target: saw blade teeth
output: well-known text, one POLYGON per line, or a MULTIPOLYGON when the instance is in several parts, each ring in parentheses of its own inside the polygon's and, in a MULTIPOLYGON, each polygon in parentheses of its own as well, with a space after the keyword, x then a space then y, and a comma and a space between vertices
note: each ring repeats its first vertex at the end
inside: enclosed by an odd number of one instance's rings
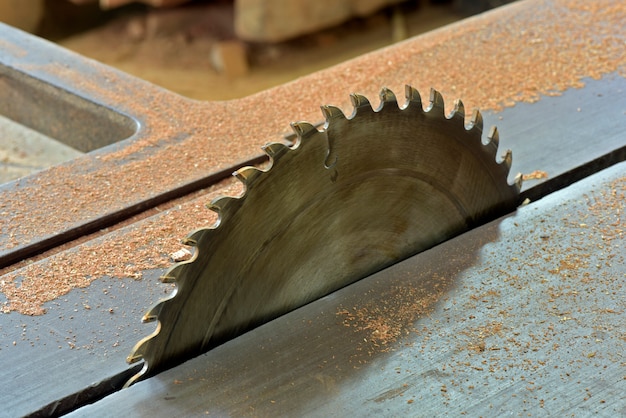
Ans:
POLYGON ((126 361, 129 364, 133 364, 138 362, 143 359, 143 357, 142 355, 134 354, 135 355, 131 355, 127 356, 126 361))
POLYGON ((510 170, 512 165, 512 151, 509 149, 507 149, 504 154, 502 158, 502 163, 506 168, 507 174, 510 170))
POLYGON ((463 102, 459 99, 458 99, 454 101, 454 108, 449 118, 449 119, 458 118, 462 121, 462 122, 464 126, 465 114, 465 108, 463 102))
MULTIPOLYGON (((318 132, 317 128, 313 124, 306 122, 301 121, 297 122, 291 123, 291 127, 296 134, 300 140, 318 132)), ((332 111, 325 109, 325 108, 333 106, 322 106, 321 109, 327 121, 334 116, 332 116, 332 111)), ((343 117, 343 113, 337 108, 336 109, 343 117)))
POLYGON ((513 186, 517 189, 517 193, 518 192, 521 190, 523 182, 523 177, 522 173, 517 173, 514 178, 513 186))
POLYGON ((275 143, 269 143, 262 147, 263 150, 272 160, 278 157, 287 151, 290 148, 286 145, 281 143, 273 142, 275 143))
POLYGON ((327 105, 323 105, 325 106, 321 106, 321 109, 327 124, 332 120, 341 119, 347 119, 345 115, 342 110, 335 106, 327 105))
POLYGON ((176 281, 176 277, 168 273, 165 274, 160 276, 159 279, 161 282, 166 284, 171 283, 175 283, 176 281))
POLYGON ((264 173, 263 171, 255 167, 248 166, 238 169, 234 174, 237 179, 238 179, 248 188, 254 184, 254 182, 258 179, 260 175, 264 173))
POLYGON ((468 130, 478 132, 478 134, 482 136, 483 126, 483 120, 482 115, 478 109, 477 109, 473 111, 468 130))
MULTIPOLYGON (((238 199, 233 197, 225 196, 221 196, 214 199, 207 207, 218 214, 218 219, 215 225, 216 228, 222 221, 224 217, 230 212, 228 208, 232 205, 237 204, 238 199)), ((201 229, 193 233, 192 237, 203 234, 205 230, 201 229)), ((197 238, 196 241, 200 241, 197 238)))
POLYGON ((499 146, 499 132, 496 126, 492 126, 487 137, 488 142, 484 145, 493 149, 493 153, 495 154, 496 153, 499 146))
POLYGON ((198 243, 197 244, 197 240, 194 236, 194 233, 193 233, 181 240, 181 243, 184 245, 190 246, 197 247, 198 243))
POLYGON ((142 321, 144 323, 149 323, 157 321, 158 317, 157 315, 147 315, 147 314, 143 316, 142 321))
POLYGON ((406 108, 410 106, 418 106, 422 110, 423 108, 421 96, 418 91, 418 90, 413 87, 409 85, 405 85, 405 95, 407 102, 406 106, 404 107, 406 108))
MULTIPOLYGON (((133 376, 123 385, 123 389, 125 389, 131 386, 139 380, 143 375, 147 373, 148 369, 148 366, 146 362, 143 367, 138 373, 133 376)), ((135 360, 135 356, 128 356, 127 359, 127 363, 128 361, 130 365, 132 360, 133 363, 138 361, 144 357, 139 357, 139 359, 135 360)))
MULTIPOLYGON (((177 295, 178 291, 178 286, 175 286, 171 292, 151 307, 149 309, 142 317, 142 322, 147 323, 158 321, 165 303, 173 299, 177 295)), ((177 277, 182 276, 184 277, 185 272, 186 271, 182 270, 183 263, 179 263, 171 268, 171 271, 178 271, 177 277)), ((151 335, 157 335, 161 328, 161 325, 159 321, 156 331, 151 335)), ((150 338, 146 338, 147 341, 150 338)))
MULTIPOLYGON (((160 302, 153 306, 146 312, 142 318, 142 323, 149 323, 157 321, 163 304, 163 299, 160 302)), ((170 299, 177 293, 175 288, 174 291, 169 295, 166 300, 170 299)))
POLYGON ((351 101, 354 108, 354 111, 357 112, 361 110, 362 109, 373 110, 373 109, 369 100, 364 96, 360 94, 353 93, 350 96, 351 101))
POLYGON ((429 113, 434 111, 442 116, 446 115, 445 114, 445 105, 443 97, 440 92, 432 88, 431 87, 430 94, 430 104, 427 110, 429 113))
POLYGON ((385 87, 384 86, 379 94, 379 95, 381 102, 380 107, 376 110, 378 110, 382 109, 384 105, 390 104, 392 103, 397 105, 397 99, 395 94, 389 89, 385 87))

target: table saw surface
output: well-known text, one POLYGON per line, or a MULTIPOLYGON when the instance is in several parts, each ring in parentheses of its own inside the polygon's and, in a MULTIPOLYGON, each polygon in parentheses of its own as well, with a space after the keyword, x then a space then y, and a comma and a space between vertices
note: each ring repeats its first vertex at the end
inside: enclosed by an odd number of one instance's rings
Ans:
MULTIPOLYGON (((2 415, 147 416, 326 416, 347 414, 401 416, 459 415, 480 416, 560 414, 626 416, 626 306, 622 216, 626 179, 626 89, 624 56, 609 45, 625 40, 624 7, 617 1, 602 2, 617 20, 606 21, 612 35, 589 32, 602 16, 584 9, 585 2, 527 0, 474 17, 244 99, 210 103, 189 100, 3 25, 0 60, 1 113, 30 125, 38 122, 17 108, 33 108, 48 115, 40 130, 47 134, 76 127, 76 137, 94 130, 94 148, 75 160, 0 187, 0 255, 1 267, 0 363, 2 415), (147 245, 172 232, 154 227, 170 218, 192 222, 209 194, 231 189, 224 179, 237 167, 262 161, 260 145, 283 139, 292 120, 320 121, 320 104, 336 104, 348 110, 348 93, 360 92, 374 99, 383 85, 400 92, 403 84, 441 88, 450 107, 455 79, 464 77, 464 54, 458 55, 458 66, 436 74, 425 70, 417 58, 434 51, 454 57, 455 51, 437 47, 471 35, 487 37, 499 30, 496 42, 506 45, 524 34, 506 29, 523 25, 536 39, 547 36, 543 15, 550 14, 550 37, 563 48, 580 48, 580 38, 601 40, 593 46, 600 59, 615 63, 613 70, 599 73, 589 58, 577 63, 579 84, 506 107, 493 106, 483 112, 486 127, 498 125, 501 149, 513 150, 512 173, 546 172, 548 177, 525 182, 522 195, 532 200, 515 212, 466 233, 261 326, 179 366, 120 391, 122 384, 140 368, 124 363, 134 344, 154 329, 139 322, 145 310, 173 289, 158 281, 164 265, 145 263, 137 275, 125 253, 141 251, 133 243, 144 230, 147 245), (40 303, 23 294, 39 278, 51 285, 68 282, 64 292, 40 303), (587 12, 590 27, 567 25, 587 12), (133 270, 132 278, 119 278, 118 265, 133 270), (96 260, 90 269, 82 270, 88 255, 96 260), (62 116, 51 104, 73 111, 62 116), (117 242, 128 242, 128 247, 107 249, 117 242), (82 127, 72 119, 91 121, 82 127)), ((524 56, 504 54, 478 64, 502 77, 517 81, 524 56)), ((483 96, 508 98, 526 87, 523 76, 506 91, 495 91, 487 76, 469 101, 483 96)), ((544 55, 533 63, 541 73, 563 63, 559 55, 544 55)))

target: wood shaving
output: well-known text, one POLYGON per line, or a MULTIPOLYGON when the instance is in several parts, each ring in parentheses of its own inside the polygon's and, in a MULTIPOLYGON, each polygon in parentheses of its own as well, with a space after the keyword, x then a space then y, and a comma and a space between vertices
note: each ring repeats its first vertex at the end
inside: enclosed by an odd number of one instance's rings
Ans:
POLYGON ((170 255, 170 259, 174 262, 180 262, 190 260, 193 254, 188 248, 181 248, 181 249, 171 254, 170 255))
POLYGON ((522 180, 532 180, 543 179, 548 178, 548 173, 544 171, 540 170, 536 170, 532 172, 527 174, 523 174, 522 176, 522 180))

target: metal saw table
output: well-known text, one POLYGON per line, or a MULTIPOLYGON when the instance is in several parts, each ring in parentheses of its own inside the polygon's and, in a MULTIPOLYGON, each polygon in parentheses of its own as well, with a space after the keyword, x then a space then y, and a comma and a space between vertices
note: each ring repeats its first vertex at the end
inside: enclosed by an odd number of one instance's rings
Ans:
MULTIPOLYGON (((541 34, 540 13, 553 13, 559 42, 565 46, 589 34, 584 26, 566 30, 568 20, 583 9, 577 2, 522 1, 367 55, 254 96, 230 102, 208 103, 191 101, 6 26, 0 26, 0 113, 51 136, 64 134, 70 145, 85 147, 85 156, 0 187, 0 262, 4 310, 0 315, 0 416, 46 416, 70 413, 75 416, 327 416, 348 414, 398 416, 597 415, 626 416, 626 305, 622 215, 626 190, 626 89, 624 54, 601 58, 619 62, 614 71, 592 75, 592 62, 582 62, 584 86, 536 101, 484 112, 485 126, 497 125, 501 135, 500 147, 514 151, 513 173, 548 172, 548 178, 526 181, 522 194, 532 201, 509 215, 475 229, 259 327, 177 367, 122 390, 121 386, 139 367, 124 363, 133 345, 153 329, 138 322, 145 310, 172 288, 156 281, 163 269, 146 267, 139 280, 118 279, 102 264, 80 273, 94 280, 42 304, 46 314, 26 315, 18 312, 12 294, 36 279, 34 272, 66 267, 114 242, 134 239, 137 230, 147 229, 169 216, 184 219, 205 202, 205 190, 227 188, 219 184, 237 167, 262 162, 258 146, 282 138, 291 120, 319 120, 318 105, 331 103, 348 108, 348 93, 355 91, 374 97, 383 85, 399 93, 403 84, 434 85, 452 102, 445 89, 464 77, 462 59, 443 76, 428 72, 418 58, 430 52, 454 54, 437 48, 482 26, 481 36, 500 29, 502 45, 522 34, 506 29, 520 24, 541 34), (150 182, 137 175, 149 168, 150 182), (173 201, 166 211, 154 210, 173 201)), ((481 64, 485 69, 498 63, 501 76, 513 77, 517 56, 503 55, 481 64)), ((626 19, 621 2, 605 1, 618 22, 626 19)), ((611 42, 625 41, 624 24, 613 24, 611 42)), ((560 57, 547 55, 534 64, 550 69, 560 57)), ((509 91, 488 93, 508 97, 521 86, 512 84, 509 91)), ((488 91, 492 83, 475 88, 488 91)))

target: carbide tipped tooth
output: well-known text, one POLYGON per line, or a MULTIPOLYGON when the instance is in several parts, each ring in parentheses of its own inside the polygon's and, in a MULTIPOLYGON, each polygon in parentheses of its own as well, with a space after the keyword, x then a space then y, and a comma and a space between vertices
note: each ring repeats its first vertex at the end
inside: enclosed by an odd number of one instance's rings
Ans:
POLYGON ((185 238, 180 242, 184 245, 193 246, 197 246, 197 240, 191 236, 185 238))
POLYGON ((234 173, 235 177, 237 177, 243 183, 248 186, 258 178, 263 172, 257 168, 248 166, 241 168, 234 173))
POLYGON ((380 93, 379 95, 381 102, 381 107, 383 104, 390 103, 397 103, 397 99, 395 94, 389 89, 385 87, 383 88, 382 88, 380 93))
POLYGON ((352 93, 350 97, 352 104, 355 109, 356 110, 360 108, 372 108, 370 103, 368 99, 364 96, 360 94, 352 93))
MULTIPOLYGON (((190 246, 197 247, 200 240, 203 234, 205 233, 206 229, 198 229, 193 232, 186 237, 186 238, 182 240, 182 244, 190 246)), ((211 208, 210 204, 206 207, 210 209, 211 208)), ((215 209, 211 209, 217 211, 216 212, 218 211, 215 209)))
MULTIPOLYGON (((300 139, 301 139, 317 132, 317 128, 313 125, 307 122, 295 122, 290 124, 292 128, 298 137, 300 139)), ((322 106, 322 111, 327 120, 332 116, 327 116, 324 108, 328 106, 322 106)))
POLYGON ((221 214, 225 212, 228 205, 232 204, 235 199, 231 197, 225 196, 222 196, 215 198, 208 206, 209 209, 221 214))
POLYGON ((157 321, 158 317, 157 315, 153 314, 147 314, 143 316, 142 321, 144 323, 149 323, 157 321))
POLYGON ((479 110, 475 109, 473 113, 471 118, 469 130, 477 131, 482 134, 483 126, 483 120, 482 115, 479 110))
POLYGON ((512 152, 509 148, 505 153, 503 157, 503 165, 504 163, 508 173, 512 165, 512 152))
POLYGON ((523 182, 523 177, 522 173, 517 173, 515 176, 513 184, 517 189, 518 193, 521 190, 523 182))
POLYGON ((454 101, 454 108, 452 113, 451 118, 455 117, 460 118, 463 122, 464 124, 465 114, 465 108, 463 102, 459 99, 458 99, 454 101))
POLYGON ((487 143, 490 144, 497 150, 497 149, 499 145, 499 134, 498 130, 496 126, 492 126, 487 137, 489 142, 487 143))
POLYGON ((422 110, 422 102, 421 97, 417 89, 407 84, 406 86, 405 84, 405 95, 407 102, 406 106, 404 107, 415 106, 419 106, 419 109, 422 110))
POLYGON ((159 279, 162 283, 167 283, 165 284, 171 283, 175 283, 176 281, 176 277, 172 275, 166 274, 163 275, 159 277, 159 279))
POLYGON ((281 143, 275 143, 277 142, 273 143, 269 143, 262 147, 263 151, 271 158, 274 158, 284 153, 288 148, 287 146, 281 143))
POLYGON ((442 115, 445 113, 445 105, 443 97, 440 92, 432 88, 431 87, 430 94, 430 105, 428 111, 431 112, 436 108, 442 115))
POLYGON ((124 389, 128 388, 141 379, 146 373, 148 369, 148 364, 144 362, 144 367, 138 373, 133 376, 124 384, 122 388, 124 389))
POLYGON ((346 118, 343 112, 337 107, 329 105, 325 105, 320 107, 324 116, 327 122, 334 119, 346 119, 346 118))
POLYGON ((129 355, 128 357, 127 355, 126 362, 129 364, 133 364, 143 359, 143 356, 141 355, 129 355))

